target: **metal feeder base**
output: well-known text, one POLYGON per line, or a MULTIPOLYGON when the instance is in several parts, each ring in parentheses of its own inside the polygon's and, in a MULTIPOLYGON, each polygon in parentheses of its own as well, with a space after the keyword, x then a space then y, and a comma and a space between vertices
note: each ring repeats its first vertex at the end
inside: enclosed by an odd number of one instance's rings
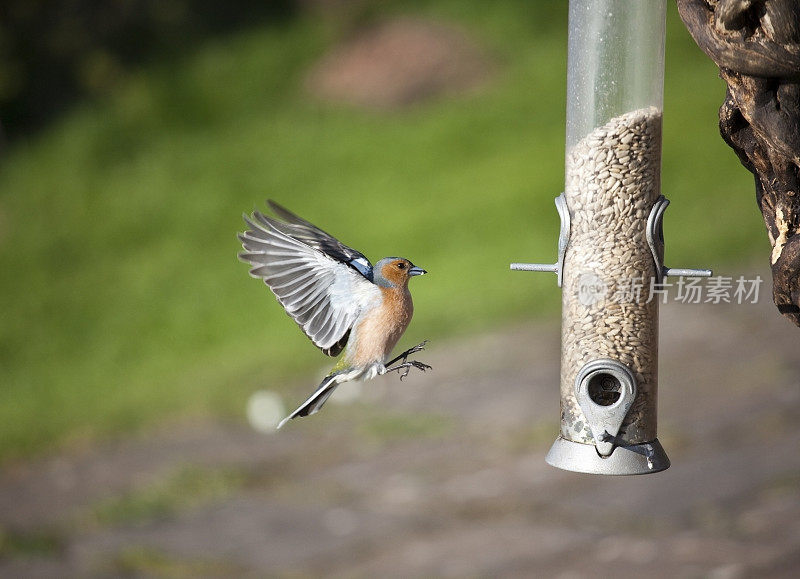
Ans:
POLYGON ((559 436, 556 440, 545 458, 546 462, 552 466, 565 470, 592 474, 615 475, 630 475, 649 474, 665 470, 670 467, 670 462, 663 448, 657 439, 649 443, 616 447, 610 456, 604 458, 599 455, 594 445, 579 443, 567 440, 559 436))

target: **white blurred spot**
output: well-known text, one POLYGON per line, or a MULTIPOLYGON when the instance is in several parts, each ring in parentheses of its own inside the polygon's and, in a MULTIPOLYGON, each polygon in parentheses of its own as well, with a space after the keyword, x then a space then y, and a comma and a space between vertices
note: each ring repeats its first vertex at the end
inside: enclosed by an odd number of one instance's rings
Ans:
POLYGON ((658 554, 658 547, 653 541, 632 539, 620 536, 609 536, 600 540, 597 544, 596 558, 605 563, 620 562, 631 563, 643 565, 652 563, 656 558, 658 554))
POLYGON ((330 533, 336 536, 346 536, 351 534, 356 531, 358 524, 356 515, 350 510, 343 508, 335 508, 327 510, 323 516, 323 524, 330 533))
POLYGON ((738 579, 747 575, 746 570, 741 563, 732 563, 717 567, 711 570, 708 577, 712 579, 738 579))
POLYGON ((597 552, 596 556, 598 560, 606 563, 610 563, 619 560, 624 554, 626 549, 627 541, 623 538, 616 536, 609 536, 599 540, 597 544, 597 552))
POLYGON ((391 476, 384 486, 381 496, 381 501, 384 505, 404 508, 420 500, 423 495, 423 489, 418 479, 406 474, 398 473, 391 476))
POLYGON ((348 404, 353 402, 361 397, 363 388, 363 382, 359 381, 353 381, 349 382, 345 382, 339 385, 330 400, 336 403, 343 404, 348 404))
POLYGON ((248 421, 253 428, 258 431, 264 433, 271 433, 275 432, 277 425, 284 416, 286 412, 282 401, 279 395, 273 391, 267 390, 260 390, 253 393, 248 400, 246 410, 248 421))

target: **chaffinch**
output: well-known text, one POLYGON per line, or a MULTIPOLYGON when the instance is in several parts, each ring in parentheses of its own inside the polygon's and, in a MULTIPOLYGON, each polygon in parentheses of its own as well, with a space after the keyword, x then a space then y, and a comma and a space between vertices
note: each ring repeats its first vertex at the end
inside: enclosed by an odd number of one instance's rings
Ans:
POLYGON ((353 380, 367 380, 391 371, 401 371, 402 380, 412 367, 424 371, 431 367, 415 360, 408 360, 408 356, 423 349, 426 342, 413 347, 387 362, 390 354, 411 321, 414 309, 407 282, 413 277, 428 273, 406 259, 398 257, 384 257, 373 266, 363 254, 345 245, 329 234, 270 200, 268 205, 280 219, 264 215, 258 211, 243 217, 249 228, 238 236, 245 251, 238 257, 251 265, 250 274, 264 281, 284 308, 316 346, 329 356, 342 356, 309 398, 279 424, 280 429, 288 420, 317 413, 339 384, 353 380))

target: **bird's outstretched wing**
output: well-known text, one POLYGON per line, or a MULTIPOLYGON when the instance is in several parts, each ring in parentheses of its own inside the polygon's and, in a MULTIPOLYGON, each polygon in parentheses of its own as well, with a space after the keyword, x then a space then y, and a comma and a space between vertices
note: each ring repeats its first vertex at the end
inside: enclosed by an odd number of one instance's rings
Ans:
POLYGON ((372 276, 372 265, 362 253, 344 244, 331 235, 271 200, 266 201, 270 207, 283 221, 272 220, 275 229, 324 253, 336 260, 351 266, 369 280, 372 276))
POLYGON ((255 211, 251 217, 243 216, 250 229, 238 235, 245 252, 239 254, 240 259, 251 264, 250 275, 263 279, 285 309, 317 347, 330 356, 337 356, 346 344, 352 327, 361 312, 380 299, 380 290, 355 268, 343 260, 350 256, 353 260, 359 257, 369 264, 363 255, 343 245, 334 238, 294 215, 292 223, 285 223, 255 211))

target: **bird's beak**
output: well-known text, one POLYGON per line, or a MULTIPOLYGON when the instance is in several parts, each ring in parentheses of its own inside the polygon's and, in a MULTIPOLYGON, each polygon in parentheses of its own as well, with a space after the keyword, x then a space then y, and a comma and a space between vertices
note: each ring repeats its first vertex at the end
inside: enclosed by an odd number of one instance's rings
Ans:
POLYGON ((419 267, 413 266, 408 271, 408 275, 411 276, 415 276, 422 275, 427 273, 427 271, 419 267))

